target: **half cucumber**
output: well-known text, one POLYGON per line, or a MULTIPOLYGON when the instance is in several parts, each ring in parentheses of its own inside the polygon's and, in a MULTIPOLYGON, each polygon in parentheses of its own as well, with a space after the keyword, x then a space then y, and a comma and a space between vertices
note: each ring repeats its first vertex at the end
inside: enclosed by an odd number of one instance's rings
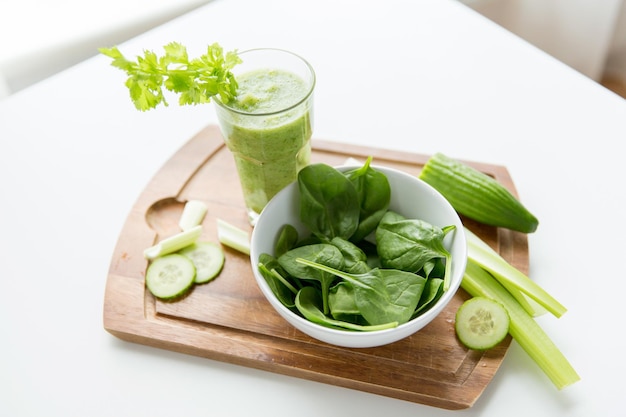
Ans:
POLYGON ((155 297, 165 300, 171 300, 182 296, 190 290, 194 283, 196 273, 196 269, 193 263, 188 257, 178 254, 170 254, 154 259, 149 265, 146 272, 146 285, 148 289, 155 297))
POLYGON ((508 334, 510 320, 507 312, 501 304, 495 301, 485 297, 474 297, 464 302, 457 311, 456 315, 455 328, 457 336, 462 343, 468 348, 476 350, 484 350, 492 348, 499 344, 508 334))
POLYGON ((225 261, 225 256, 223 250, 218 245, 211 242, 199 241, 180 250, 178 253, 189 258, 194 265, 196 270, 195 283, 200 284, 208 282, 214 278, 220 273, 225 261))

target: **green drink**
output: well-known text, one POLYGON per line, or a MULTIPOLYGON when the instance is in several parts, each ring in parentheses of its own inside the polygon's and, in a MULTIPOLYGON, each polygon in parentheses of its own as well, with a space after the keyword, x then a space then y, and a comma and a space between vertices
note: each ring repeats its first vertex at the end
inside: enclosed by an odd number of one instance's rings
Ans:
POLYGON ((312 124, 312 107, 315 78, 313 70, 308 63, 298 56, 285 51, 272 49, 259 49, 240 53, 243 62, 234 71, 239 87, 236 99, 225 105, 216 100, 217 115, 225 142, 234 157, 243 192, 245 202, 251 224, 255 222, 257 217, 267 203, 277 192, 296 179, 298 171, 310 162, 312 124))

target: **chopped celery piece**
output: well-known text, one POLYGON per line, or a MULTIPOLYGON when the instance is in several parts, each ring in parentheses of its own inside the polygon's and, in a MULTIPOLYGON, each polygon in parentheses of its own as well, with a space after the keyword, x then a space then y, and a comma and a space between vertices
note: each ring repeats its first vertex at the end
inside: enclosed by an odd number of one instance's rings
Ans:
POLYGON ((153 260, 158 257, 175 252, 196 242, 196 241, 200 236, 202 232, 202 226, 198 225, 188 230, 169 237, 159 242, 155 245, 144 250, 144 257, 149 260, 153 260))
POLYGON ((468 229, 465 229, 468 246, 468 259, 474 262, 489 272, 506 288, 518 299, 531 315, 537 315, 540 311, 536 309, 530 301, 521 298, 519 292, 524 294, 557 317, 560 317, 567 311, 565 307, 540 286, 520 271, 511 265, 494 250, 468 229))
POLYGON ((190 229, 201 224, 208 210, 207 205, 201 201, 195 200, 188 200, 185 205, 179 221, 179 226, 182 231, 185 231, 190 229))
POLYGON ((538 365, 559 390, 580 380, 580 377, 567 359, 539 325, 524 309, 517 301, 492 275, 469 258, 461 287, 474 297, 485 297, 490 298, 502 304, 508 312, 510 320, 509 332, 516 341, 538 365))
POLYGON ((250 255, 250 238, 247 232, 221 219, 217 219, 217 226, 218 238, 221 243, 245 254, 250 255))

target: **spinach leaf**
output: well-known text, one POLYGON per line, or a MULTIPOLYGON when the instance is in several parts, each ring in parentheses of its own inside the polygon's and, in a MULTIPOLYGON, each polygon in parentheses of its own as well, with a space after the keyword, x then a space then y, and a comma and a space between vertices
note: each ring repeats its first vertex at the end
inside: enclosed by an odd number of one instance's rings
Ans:
POLYGON ((344 260, 340 250, 331 244, 320 243, 295 248, 278 257, 278 262, 287 273, 300 279, 318 281, 321 285, 323 304, 323 310, 324 314, 329 314, 328 297, 329 290, 331 285, 337 278, 334 274, 304 265, 296 261, 299 258, 305 258, 331 266, 338 269, 343 268, 344 260))
POLYGON ((279 234, 275 247, 274 256, 278 257, 296 246, 298 241, 298 233, 295 227, 286 223, 282 228, 279 234))
POLYGON ((439 298, 443 295, 444 280, 439 278, 431 278, 426 281, 426 286, 416 309, 411 318, 414 318, 418 316, 423 312, 427 310, 436 303, 439 298))
POLYGON ((344 267, 341 269, 350 273, 362 273, 368 271, 370 268, 367 263, 367 255, 357 246, 349 241, 339 237, 336 237, 331 240, 330 244, 338 248, 341 252, 344 258, 344 267))
POLYGON ((288 308, 295 308, 295 297, 298 291, 295 287, 286 277, 287 275, 278 262, 273 256, 264 253, 259 256, 259 262, 257 266, 259 271, 266 281, 272 291, 283 305, 284 305, 288 308))
POLYGON ((449 289, 451 256, 443 244, 443 239, 448 232, 455 229, 454 225, 448 226, 442 229, 423 220, 417 219, 408 219, 397 213, 388 211, 381 221, 376 231, 377 248, 383 268, 393 268, 416 273, 422 269, 428 262, 438 258, 445 258, 444 290, 449 289))
POLYGON ((358 247, 365 253, 367 258, 366 263, 370 269, 377 268, 381 268, 380 259, 378 255, 377 248, 375 244, 367 240, 363 240, 358 243, 358 247))
POLYGON ((418 304, 425 285, 426 279, 413 273, 392 269, 373 269, 363 274, 350 274, 333 268, 323 264, 310 261, 306 259, 298 258, 296 262, 339 276, 353 286, 355 302, 364 318, 371 325, 376 325, 391 322, 405 323, 410 319, 418 304))
POLYGON ((427 278, 443 278, 445 274, 445 262, 444 258, 435 258, 427 262, 419 273, 421 275, 427 278))
POLYGON ((370 167, 372 157, 370 156, 362 167, 358 169, 343 173, 353 184, 357 192, 360 209, 359 218, 359 223, 357 229, 349 239, 354 242, 359 242, 375 230, 378 224, 389 207, 391 195, 391 188, 386 175, 370 167))
POLYGON ((345 281, 341 281, 335 285, 330 289, 329 298, 330 314, 334 319, 364 325, 368 324, 361 314, 355 300, 353 287, 345 281))
POLYGON ((323 313, 320 308, 322 302, 320 293, 312 287, 305 287, 301 289, 296 297, 296 305, 299 312, 307 319, 312 322, 332 328, 341 328, 358 331, 370 331, 381 330, 389 328, 397 327, 398 323, 392 322, 374 326, 368 325, 360 325, 333 319, 330 318, 323 313))
POLYGON ((302 169, 298 174, 298 185, 300 193, 300 219, 310 230, 314 234, 321 238, 331 239, 338 236, 348 240, 353 235, 358 226, 360 207, 357 192, 354 186, 341 172, 326 164, 311 164, 302 169))
POLYGON ((442 229, 422 220, 416 219, 408 219, 397 213, 390 211, 385 214, 376 231, 377 249, 380 257, 382 266, 386 268, 394 268, 415 273, 421 270, 427 262, 435 258, 444 257, 448 253, 442 244, 444 235, 442 229))

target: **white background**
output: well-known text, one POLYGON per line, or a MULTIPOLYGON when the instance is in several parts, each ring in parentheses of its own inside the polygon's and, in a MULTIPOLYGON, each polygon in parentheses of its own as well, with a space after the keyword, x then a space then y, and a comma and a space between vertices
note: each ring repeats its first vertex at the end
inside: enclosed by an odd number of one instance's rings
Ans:
POLYGON ((317 71, 315 134, 317 138, 424 153, 444 152, 452 157, 506 165, 523 200, 541 221, 538 231, 530 237, 530 275, 570 309, 560 320, 544 317, 539 322, 580 373, 583 381, 558 393, 517 344, 513 344, 493 381, 473 409, 454 412, 124 342, 108 334, 102 327, 102 304, 110 257, 127 214, 151 177, 174 152, 215 117, 212 107, 165 108, 143 114, 134 110, 123 84, 125 76, 98 55, 0 102, 0 248, 2 295, 0 306, 0 415, 5 416, 323 416, 465 416, 554 417, 622 416, 626 342, 623 337, 625 227, 622 141, 626 136, 626 105, 624 100, 453 0, 407 0, 365 1, 215 0, 206 6, 121 45, 129 56, 177 40, 189 46, 192 56, 203 50, 208 43, 218 41, 228 50, 262 46, 284 47, 305 56, 317 71))

